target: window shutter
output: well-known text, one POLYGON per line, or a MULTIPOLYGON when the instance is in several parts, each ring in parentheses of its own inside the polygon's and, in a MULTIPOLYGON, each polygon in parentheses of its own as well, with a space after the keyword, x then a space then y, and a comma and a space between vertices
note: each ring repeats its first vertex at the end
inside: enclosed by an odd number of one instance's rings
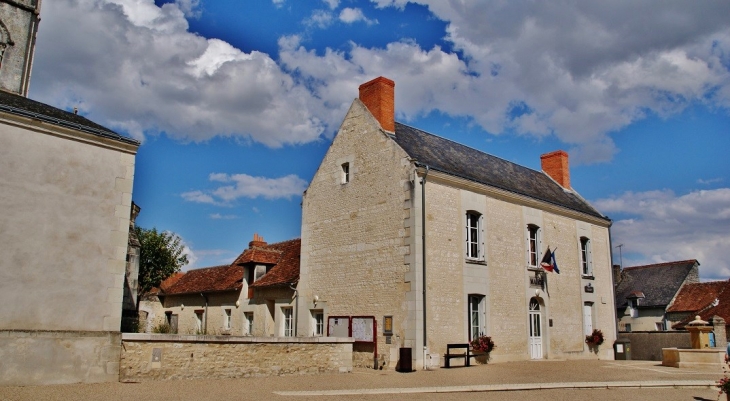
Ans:
POLYGON ((465 249, 464 247, 466 257, 469 257, 469 214, 468 212, 464 214, 465 218, 464 220, 465 234, 465 249))
POLYGON ((479 232, 478 230, 479 236, 478 240, 479 246, 479 255, 478 255, 480 260, 485 260, 485 250, 484 219, 484 215, 480 215, 479 217, 478 226, 479 232))
POLYGON ((587 261, 588 271, 589 275, 593 275, 592 260, 592 248, 590 239, 589 238, 586 245, 587 247, 587 261))

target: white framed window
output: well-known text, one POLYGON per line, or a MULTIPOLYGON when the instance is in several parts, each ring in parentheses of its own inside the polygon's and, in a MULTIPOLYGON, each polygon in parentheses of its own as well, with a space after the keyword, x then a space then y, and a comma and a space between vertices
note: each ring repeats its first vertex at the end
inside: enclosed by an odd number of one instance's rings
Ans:
POLYGON ((254 316, 253 312, 244 312, 244 334, 247 335, 251 336, 253 335, 254 323, 254 316))
POLYGON ((341 183, 344 184, 349 183, 350 179, 350 164, 348 162, 341 164, 341 183))
POLYGON ((319 310, 312 310, 313 336, 324 336, 324 316, 323 311, 319 310))
POLYGON ((585 276, 592 276, 593 274, 592 264, 591 243, 589 238, 585 237, 581 237, 580 240, 581 253, 582 275, 585 276))
POLYGON ((469 341, 471 341, 484 333, 485 329, 484 319, 485 315, 484 310, 484 301, 485 297, 483 295, 473 294, 468 295, 468 310, 469 332, 469 341))
POLYGON ((539 226, 533 224, 527 225, 528 235, 528 266, 536 268, 539 267, 541 247, 541 231, 539 226))
POLYGON ((661 322, 657 322, 655 323, 655 327, 656 331, 665 331, 665 325, 663 321, 661 322))
POLYGON ((231 329, 231 309, 224 309, 224 317, 223 315, 224 320, 223 325, 224 329, 229 330, 231 329))
POLYGON ((465 246, 466 250, 466 257, 469 259, 484 260, 484 250, 483 219, 483 215, 473 211, 469 211, 466 213, 465 224, 465 228, 466 232, 465 236, 466 242, 465 246))
POLYGON ((283 337, 293 337, 293 327, 294 329, 293 320, 293 311, 291 307, 282 308, 283 324, 283 337))

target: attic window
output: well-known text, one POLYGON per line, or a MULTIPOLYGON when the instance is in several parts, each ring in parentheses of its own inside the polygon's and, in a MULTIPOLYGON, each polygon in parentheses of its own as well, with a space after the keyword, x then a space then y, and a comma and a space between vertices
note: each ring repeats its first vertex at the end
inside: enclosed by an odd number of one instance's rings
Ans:
POLYGON ((341 183, 344 184, 349 183, 350 179, 350 167, 349 163, 346 162, 341 165, 342 172, 341 175, 341 183))

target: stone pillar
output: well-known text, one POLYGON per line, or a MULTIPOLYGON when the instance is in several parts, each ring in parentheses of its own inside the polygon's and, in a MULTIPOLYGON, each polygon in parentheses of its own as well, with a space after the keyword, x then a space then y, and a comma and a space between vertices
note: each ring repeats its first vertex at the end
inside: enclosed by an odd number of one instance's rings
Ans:
POLYGON ((713 326, 713 330, 715 335, 715 346, 723 349, 727 347, 726 327, 726 323, 724 319, 716 315, 710 320, 713 326))

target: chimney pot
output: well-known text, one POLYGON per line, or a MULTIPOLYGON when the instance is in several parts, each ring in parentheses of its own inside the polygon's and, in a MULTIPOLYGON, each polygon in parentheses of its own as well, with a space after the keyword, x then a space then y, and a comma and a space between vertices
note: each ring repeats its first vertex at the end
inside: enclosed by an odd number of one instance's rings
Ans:
POLYGON ((370 112, 378 121, 383 129, 394 133, 395 127, 394 88, 395 82, 387 78, 381 76, 359 86, 359 99, 363 102, 370 112))
POLYGON ((553 152, 547 153, 540 156, 541 160, 541 167, 543 171, 562 186, 567 189, 571 188, 570 183, 569 160, 568 153, 562 150, 558 150, 553 152))
POLYGON ((263 247, 267 245, 267 244, 264 240, 264 238, 256 233, 254 233, 253 239, 249 244, 249 248, 258 247, 263 247))

